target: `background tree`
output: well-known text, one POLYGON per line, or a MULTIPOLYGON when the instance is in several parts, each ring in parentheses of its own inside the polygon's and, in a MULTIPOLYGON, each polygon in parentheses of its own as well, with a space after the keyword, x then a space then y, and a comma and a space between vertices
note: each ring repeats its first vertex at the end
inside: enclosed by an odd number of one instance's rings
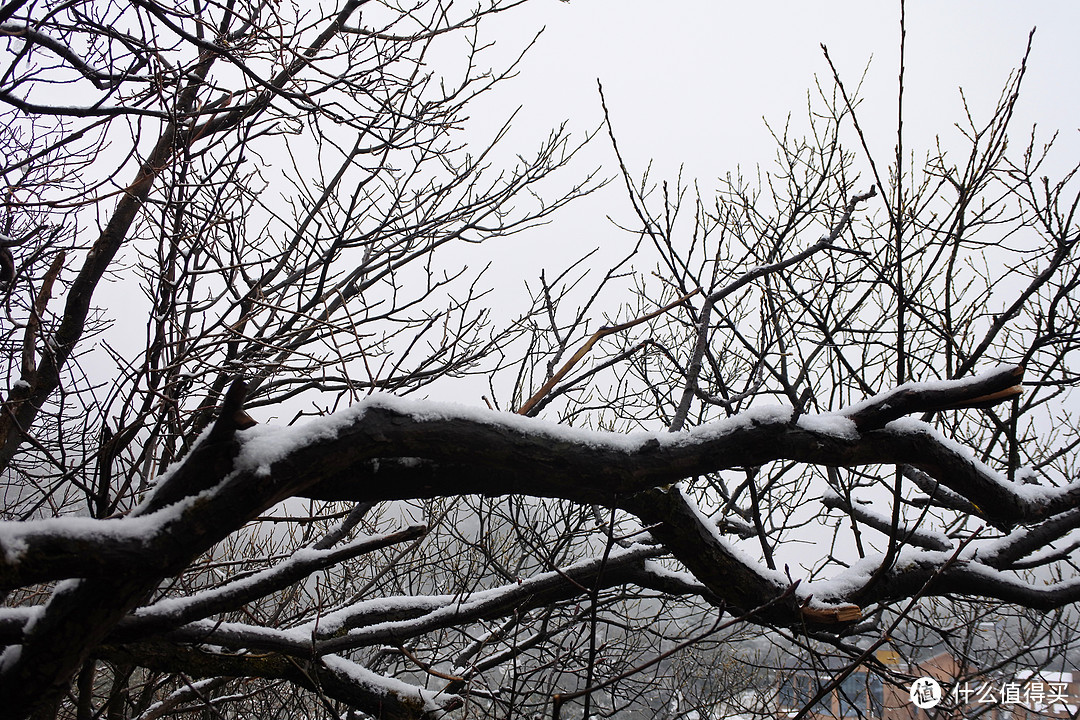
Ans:
POLYGON ((614 714, 654 707, 670 676, 688 707, 745 694, 738 677, 709 689, 685 679, 697 652, 748 665, 733 636, 749 622, 862 661, 933 598, 961 597, 1039 610, 1068 607, 1080 592, 1071 558, 1076 541, 1075 420, 1064 410, 1075 378, 1077 257, 1073 176, 1044 181, 1036 138, 1014 157, 1005 144, 1025 67, 1011 79, 989 121, 971 120, 962 162, 936 152, 916 171, 899 132, 891 168, 876 162, 840 77, 814 104, 808 137, 778 133, 778 168, 754 184, 735 175, 714 198, 636 177, 620 156, 614 116, 605 123, 631 206, 632 253, 599 270, 590 255, 539 276, 516 319, 495 311, 477 257, 602 183, 593 176, 548 183, 577 150, 561 129, 505 168, 497 144, 461 148, 457 135, 469 102, 514 72, 484 70, 481 20, 519 3, 387 5, 351 0, 326 15, 272 3, 14 3, 0 7, 6 46, 0 98, 9 107, 3 125, 6 395, 0 420, 2 482, 0 702, 16 716, 153 717, 231 706, 234 713, 384 717, 614 714), (483 380, 492 411, 400 399, 402 395, 451 392, 470 376, 483 380), (606 307, 606 288, 625 291, 632 302, 606 307))

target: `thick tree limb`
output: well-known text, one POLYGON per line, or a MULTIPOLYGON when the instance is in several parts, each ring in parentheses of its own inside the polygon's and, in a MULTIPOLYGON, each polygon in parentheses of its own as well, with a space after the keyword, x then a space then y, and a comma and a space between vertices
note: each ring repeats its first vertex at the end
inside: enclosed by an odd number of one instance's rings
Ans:
POLYGON ((1023 366, 1013 366, 957 381, 932 382, 928 383, 912 382, 876 396, 844 410, 842 415, 852 420, 859 431, 883 428, 888 422, 911 414, 969 408, 991 407, 1018 396, 1022 393, 1021 383, 1024 372, 1023 366))
MULTIPOLYGON (((1058 489, 1013 484, 919 421, 904 420, 860 432, 853 418, 879 418, 896 413, 890 398, 912 413, 927 409, 918 388, 879 396, 825 423, 819 415, 792 419, 790 408, 755 410, 683 433, 641 433, 628 436, 575 430, 517 416, 376 397, 353 408, 297 428, 256 427, 237 433, 235 419, 243 388, 234 385, 218 426, 163 480, 160 489, 129 519, 107 521, 82 520, 0 524, 0 576, 9 587, 43 575, 31 566, 40 563, 56 578, 65 566, 58 556, 73 550, 100 556, 95 577, 62 585, 25 633, 21 651, 4 659, 0 698, 9 708, 32 707, 41 696, 56 698, 93 648, 105 643, 127 614, 164 578, 180 572, 198 555, 277 501, 296 496, 365 502, 473 494, 521 494, 619 506, 639 515, 662 545, 692 571, 712 598, 746 610, 773 601, 791 584, 728 547, 680 492, 655 489, 684 479, 726 469, 757 466, 779 459, 830 466, 911 464, 972 503, 985 518, 1004 528, 1069 514, 1069 523, 1080 504, 1080 483, 1058 489), (108 530, 127 527, 143 532, 142 560, 128 563, 141 552, 132 545, 132 533, 108 530)), ((765 621, 788 624, 846 622, 859 616, 848 597, 824 598, 828 603, 808 604, 810 590, 800 590, 792 601, 773 605, 765 621)), ((930 401, 939 407, 981 401, 994 383, 1018 381, 1020 371, 1011 367, 974 380, 936 384, 930 401)), ((979 592, 1040 607, 1069 601, 1080 594, 1080 584, 1045 589, 980 581, 979 592)), ((927 571, 914 562, 885 572, 865 600, 890 597, 929 577, 932 554, 923 554, 927 571)), ((319 652, 338 652, 378 639, 367 631, 319 640, 319 652)), ((977 565, 964 561, 942 574, 932 587, 946 589, 977 574, 977 565)), ((434 627, 508 612, 508 605, 478 606, 461 617, 430 619, 434 627)), ((247 630, 237 640, 255 647, 247 630)), ((216 634, 223 640, 230 632, 221 626, 216 634)), ((544 596, 537 587, 528 589, 532 597, 544 596)))
POLYGON ((332 656, 317 660, 299 661, 287 655, 271 654, 234 654, 218 653, 162 641, 102 646, 95 655, 101 659, 120 664, 130 664, 164 672, 183 673, 192 677, 250 677, 287 680, 299 686, 320 692, 327 697, 341 701, 372 716, 386 720, 416 720, 435 710, 449 710, 461 704, 460 698, 453 695, 441 695, 401 682, 379 677, 352 662, 332 656))
MULTIPOLYGON (((259 487, 243 487, 238 497, 233 486, 217 487, 212 500, 199 490, 214 486, 232 469, 234 413, 243 397, 243 385, 235 383, 228 410, 218 424, 162 485, 161 491, 133 513, 129 522, 143 529, 156 528, 141 550, 149 562, 134 567, 116 562, 111 573, 80 580, 67 580, 58 586, 36 619, 28 625, 22 644, 8 647, 0 659, 0 704, 15 718, 53 715, 71 680, 95 648, 101 644, 117 623, 152 592, 163 578, 177 574, 194 559, 280 498, 260 492, 259 487), (174 495, 181 495, 173 506, 167 504, 174 495), (183 496, 179 490, 200 494, 183 496)), ((36 552, 26 536, 5 536, 3 543, 5 560, 18 562, 24 552, 36 552)), ((30 533, 41 532, 47 523, 30 523, 30 533)), ((64 534, 64 520, 58 520, 53 533, 64 534)), ((0 576, 9 574, 5 564, 0 576)))

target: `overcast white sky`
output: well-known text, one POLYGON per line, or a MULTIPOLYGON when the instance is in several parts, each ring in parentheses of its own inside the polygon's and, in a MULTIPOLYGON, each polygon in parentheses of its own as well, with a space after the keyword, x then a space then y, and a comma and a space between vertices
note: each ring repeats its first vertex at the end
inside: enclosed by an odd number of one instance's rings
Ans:
MULTIPOLYGON (((524 63, 521 75, 473 110, 474 127, 492 129, 519 105, 523 105, 511 140, 518 151, 529 150, 563 119, 579 133, 598 126, 601 116, 595 82, 603 82, 619 140, 633 172, 638 173, 653 159, 655 180, 673 179, 680 165, 706 188, 740 164, 745 170, 770 162, 775 150, 762 118, 779 127, 790 111, 795 121, 805 121, 807 94, 818 76, 824 84, 832 81, 819 45, 825 42, 848 87, 855 86, 869 62, 860 117, 885 167, 894 147, 898 66, 899 2, 850 0, 746 2, 691 0, 661 3, 638 0, 536 0, 488 25, 484 34, 508 54, 542 26, 547 28, 524 63)), ((939 134, 946 145, 958 135, 952 124, 963 118, 959 90, 962 86, 978 119, 988 117, 1011 70, 1019 65, 1031 28, 1038 27, 1014 132, 1016 144, 1035 121, 1046 134, 1061 129, 1057 155, 1060 169, 1080 158, 1080 44, 1074 41, 1080 26, 1080 4, 1070 1, 1019 2, 999 0, 913 0, 907 4, 907 68, 905 98, 905 144, 921 160, 939 134)), ((549 232, 540 231, 520 252, 553 267, 550 241, 573 235, 576 248, 626 240, 603 219, 609 214, 628 221, 628 207, 615 186, 567 213, 549 232)), ((602 163, 612 174, 615 166, 609 147, 602 137, 579 168, 602 163)))
MULTIPOLYGON (((704 191, 740 165, 749 174, 759 162, 767 168, 776 151, 764 120, 780 128, 790 112, 796 127, 805 127, 807 96, 818 78, 831 90, 831 75, 820 46, 826 43, 848 89, 855 87, 870 64, 861 92, 860 118, 883 170, 891 163, 896 134, 900 2, 852 0, 736 2, 685 0, 663 3, 640 0, 537 0, 489 25, 485 32, 508 56, 542 26, 547 29, 523 63, 521 74, 472 110, 472 128, 494 132, 515 108, 522 106, 509 141, 513 150, 526 153, 564 119, 580 134, 598 126, 602 116, 596 85, 602 81, 621 147, 632 172, 638 176, 652 160, 654 181, 673 180, 682 164, 685 179, 699 181, 704 191)), ((1055 161, 1046 168, 1060 174, 1080 161, 1080 42, 1080 4, 1074 1, 912 0, 907 4, 905 107, 905 145, 919 163, 940 137, 947 151, 960 137, 954 123, 963 122, 962 87, 977 122, 989 119, 1010 73, 1019 66, 1032 27, 1037 30, 1013 130, 1014 150, 1019 153, 1034 122, 1045 140, 1060 129, 1055 161)), ((505 279, 519 289, 522 280, 535 278, 541 267, 556 272, 591 247, 602 246, 613 256, 633 240, 606 220, 607 215, 633 225, 621 183, 616 183, 565 211, 549 226, 514 241, 513 262, 504 257, 505 279)), ((610 176, 617 168, 607 138, 600 137, 578 167, 580 173, 602 164, 610 176)), ((612 293, 596 312, 616 310, 621 298, 612 293)), ((795 547, 789 560, 797 564, 802 549, 795 547)))

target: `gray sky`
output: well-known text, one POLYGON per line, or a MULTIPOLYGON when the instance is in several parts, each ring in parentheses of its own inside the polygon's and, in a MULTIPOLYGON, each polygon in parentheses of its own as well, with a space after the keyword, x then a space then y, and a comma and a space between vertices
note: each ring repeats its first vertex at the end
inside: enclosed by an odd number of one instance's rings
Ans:
MULTIPOLYGON (((818 79, 831 86, 830 72, 819 46, 825 42, 848 88, 856 86, 868 65, 860 117, 882 169, 889 164, 895 141, 899 23, 899 2, 822 1, 726 2, 695 0, 661 3, 638 0, 536 0, 488 25, 484 34, 499 43, 497 53, 518 49, 536 29, 547 27, 537 45, 525 59, 521 74, 473 110, 474 128, 491 128, 522 104, 510 145, 516 151, 529 150, 563 119, 579 133, 598 126, 601 114, 595 82, 602 81, 621 146, 633 173, 639 174, 652 159, 655 180, 673 179, 681 164, 686 177, 707 187, 740 164, 746 173, 774 158, 774 146, 762 118, 781 128, 789 111, 797 128, 805 126, 807 95, 818 79)), ((959 0, 912 0, 907 7, 907 68, 905 98, 905 145, 921 160, 939 135, 947 148, 959 136, 952 124, 964 118, 959 90, 962 86, 977 120, 988 118, 1010 71, 1019 65, 1031 28, 1038 27, 1014 131, 1014 148, 1034 122, 1045 137, 1060 129, 1054 169, 1060 170, 1080 158, 1080 91, 1075 70, 1080 67, 1080 45, 1073 40, 1080 25, 1080 4, 1064 1, 1027 2, 959 0)), ((542 231, 517 249, 523 262, 553 265, 551 240, 571 236, 576 248, 626 240, 603 219, 608 214, 629 222, 629 208, 616 185, 599 195, 564 214, 549 232, 542 231)), ((616 168, 609 144, 602 137, 578 168, 601 164, 612 174, 616 168)))
MULTIPOLYGON (((868 102, 867 117, 881 119, 877 130, 891 147, 894 128, 899 27, 899 2, 714 2, 687 0, 660 4, 638 0, 539 0, 504 18, 517 31, 547 26, 515 86, 503 90, 509 96, 520 95, 528 120, 549 125, 567 117, 577 123, 598 117, 596 79, 603 81, 616 122, 639 158, 653 157, 666 165, 697 160, 702 170, 757 162, 771 149, 760 118, 779 123, 789 110, 799 114, 817 75, 826 80, 829 72, 819 45, 826 43, 848 86, 854 86, 868 63, 872 64, 863 90, 868 102)), ((1019 63, 1030 29, 1037 27, 1022 119, 1076 132, 1079 84, 1074 71, 1080 66, 1080 48, 1073 39, 1080 26, 1080 6, 1071 2, 1009 2, 951 0, 907 3, 907 123, 915 141, 946 131, 960 105, 957 89, 963 86, 976 110, 995 100, 1010 70, 1019 63)))
MULTIPOLYGON (((695 0, 661 3, 632 0, 537 0, 486 28, 507 55, 543 25, 547 28, 523 64, 521 74, 472 110, 473 128, 493 130, 521 104, 508 147, 519 152, 530 150, 564 119, 578 133, 598 127, 602 117, 596 83, 602 81, 621 148, 633 174, 639 177, 651 159, 653 181, 672 180, 683 165, 685 181, 699 181, 704 193, 739 165, 748 176, 759 162, 767 170, 776 150, 764 120, 781 129, 789 112, 798 135, 806 127, 807 97, 818 79, 831 91, 831 74, 820 46, 825 43, 849 90, 862 82, 860 118, 882 171, 891 164, 896 140, 897 80, 899 61, 899 2, 836 1, 714 2, 695 0)), ((953 124, 964 121, 961 86, 977 123, 989 119, 1010 73, 1019 66, 1032 27, 1037 30, 1013 130, 1013 151, 1019 155, 1035 122, 1044 141, 1061 131, 1048 172, 1059 175, 1080 160, 1080 90, 1075 72, 1080 66, 1080 45, 1073 39, 1080 26, 1080 4, 1069 2, 1015 2, 960 0, 913 0, 908 3, 905 96, 905 146, 919 164, 940 138, 944 149, 957 148, 960 133, 953 124)), ((597 244, 614 256, 633 241, 605 219, 609 215, 632 226, 634 220, 619 182, 566 210, 549 226, 517 240, 504 277, 515 287, 544 267, 551 274, 597 244)), ((582 172, 601 164, 609 176, 617 170, 607 138, 600 137, 577 167, 582 172)), ((613 291, 596 311, 614 311, 624 298, 613 291)), ((797 564, 805 548, 794 546, 782 559, 797 564)), ((872 180, 864 172, 864 191, 872 180)))

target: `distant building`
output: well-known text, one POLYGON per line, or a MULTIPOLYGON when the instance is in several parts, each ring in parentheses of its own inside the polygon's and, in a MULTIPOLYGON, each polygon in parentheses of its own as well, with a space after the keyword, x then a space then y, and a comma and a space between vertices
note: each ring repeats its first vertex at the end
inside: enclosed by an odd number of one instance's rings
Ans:
POLYGON ((923 678, 913 689, 884 683, 881 677, 864 666, 858 666, 844 677, 834 689, 824 690, 851 666, 844 659, 832 659, 806 667, 790 666, 779 674, 776 717, 782 720, 792 718, 817 697, 807 720, 862 718, 873 720, 946 720, 975 717, 985 720, 1034 720, 1038 718, 1075 718, 1080 708, 1080 672, 1020 672, 1011 677, 993 673, 965 681, 965 671, 951 654, 942 652, 914 664, 903 664, 896 652, 880 651, 877 659, 916 679, 923 678))
POLYGON ((809 718, 815 720, 823 720, 827 718, 872 718, 884 720, 891 717, 889 711, 897 704, 896 689, 884 684, 880 676, 861 666, 846 675, 836 687, 827 692, 822 691, 850 665, 842 659, 829 657, 811 667, 788 667, 781 674, 778 692, 778 718, 792 718, 817 697, 809 718))
POLYGON ((1004 684, 999 691, 1002 695, 1018 693, 1020 701, 1010 708, 1012 720, 1032 720, 1037 717, 1042 718, 1075 718, 1080 707, 1080 673, 1042 671, 1035 673, 1024 671, 1017 674, 1014 682, 1018 687, 1014 689, 1004 684))

